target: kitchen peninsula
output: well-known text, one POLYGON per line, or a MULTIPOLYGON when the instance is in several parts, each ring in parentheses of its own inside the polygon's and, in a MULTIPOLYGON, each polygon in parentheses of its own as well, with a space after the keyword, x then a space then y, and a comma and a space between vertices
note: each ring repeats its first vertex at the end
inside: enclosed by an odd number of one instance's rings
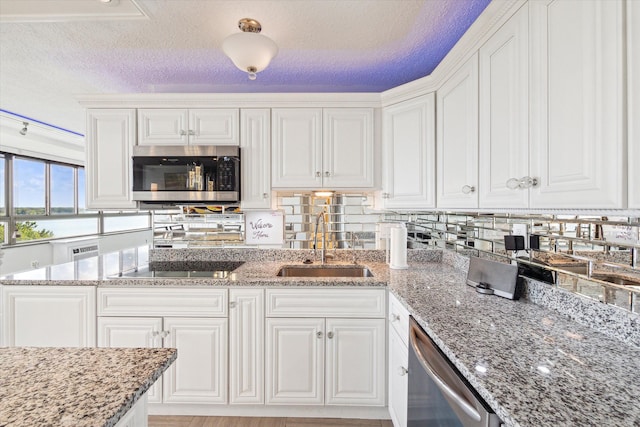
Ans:
MULTIPOLYGON (((444 250, 409 250, 409 270, 390 270, 383 261, 384 253, 379 251, 355 251, 356 262, 370 269, 374 277, 350 278, 302 278, 280 277, 276 274, 283 265, 301 265, 306 258, 312 258, 311 251, 226 249, 222 250, 157 250, 150 254, 151 262, 222 260, 246 261, 225 279, 188 278, 112 279, 101 277, 98 271, 82 275, 88 280, 63 280, 33 280, 19 274, 2 278, 5 307, 12 289, 46 289, 88 287, 97 291, 98 319, 105 321, 132 314, 130 309, 156 310, 154 316, 163 316, 165 323, 171 323, 170 306, 161 304, 162 291, 170 294, 173 305, 180 304, 179 294, 191 298, 191 304, 208 301, 210 314, 217 310, 213 324, 222 337, 218 342, 226 353, 228 329, 230 355, 237 335, 236 309, 245 310, 243 295, 259 295, 252 302, 257 310, 247 318, 258 321, 268 337, 256 334, 266 345, 266 362, 256 359, 264 369, 253 373, 257 385, 256 404, 236 406, 239 401, 233 390, 234 373, 227 374, 237 357, 219 360, 223 381, 215 404, 188 405, 176 403, 176 394, 165 393, 162 403, 150 406, 151 413, 169 413, 187 407, 207 416, 218 413, 269 414, 281 413, 292 406, 276 405, 279 396, 268 386, 274 364, 269 362, 270 328, 263 325, 272 323, 282 326, 284 317, 293 317, 298 326, 321 316, 328 326, 334 320, 331 314, 313 312, 327 296, 344 295, 329 302, 350 301, 331 308, 337 311, 348 308, 365 314, 350 314, 373 324, 384 318, 384 298, 381 307, 377 292, 388 292, 403 305, 507 426, 632 426, 640 424, 640 408, 637 404, 640 386, 629 373, 640 371, 639 316, 533 281, 528 281, 524 297, 517 301, 479 294, 465 284, 467 259, 459 254, 444 250), (573 320, 576 309, 592 313, 590 327, 573 320), (280 315, 278 310, 295 310, 295 303, 308 306, 306 313, 280 315), (155 298, 155 307, 135 305, 143 298, 155 298), (616 329, 623 339, 606 332, 606 328, 616 329), (545 293, 546 303, 540 303, 540 295, 545 293), (207 298, 199 300, 192 299, 197 294, 207 298)), ((331 264, 353 264, 353 251, 337 251, 337 257, 331 264)), ((322 416, 322 410, 336 409, 328 398, 304 408, 314 407, 316 416, 322 416)), ((370 404, 370 411, 385 409, 385 396, 370 404)), ((171 391, 170 380, 165 380, 165 392, 171 391)), ((367 407, 361 401, 351 406, 367 407)), ((346 310, 339 315, 346 318, 346 310)))
POLYGON ((178 353, 173 349, 56 348, 15 347, 11 348, 0 348, 0 358, 2 365, 0 372, 0 425, 9 427, 28 426, 69 426, 80 427, 147 426, 146 392, 176 358, 178 353))

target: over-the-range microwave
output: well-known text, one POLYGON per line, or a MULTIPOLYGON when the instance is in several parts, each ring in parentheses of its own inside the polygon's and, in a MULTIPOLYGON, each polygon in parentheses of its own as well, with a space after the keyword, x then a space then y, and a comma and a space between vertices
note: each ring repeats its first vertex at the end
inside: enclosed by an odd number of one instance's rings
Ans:
POLYGON ((210 202, 227 203, 235 203, 240 201, 240 148, 236 146, 133 146, 133 187, 132 196, 133 200, 149 203, 175 204, 180 203, 206 203, 210 202))

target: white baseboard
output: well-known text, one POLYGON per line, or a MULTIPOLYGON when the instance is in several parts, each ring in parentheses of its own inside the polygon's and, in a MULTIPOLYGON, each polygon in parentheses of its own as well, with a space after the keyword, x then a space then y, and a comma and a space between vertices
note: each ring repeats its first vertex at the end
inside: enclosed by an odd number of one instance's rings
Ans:
POLYGON ((169 415, 178 416, 182 415, 197 416, 235 416, 258 417, 295 417, 318 418, 348 418, 371 419, 391 419, 387 407, 341 406, 275 405, 244 405, 186 404, 153 404, 149 403, 149 415, 169 415))

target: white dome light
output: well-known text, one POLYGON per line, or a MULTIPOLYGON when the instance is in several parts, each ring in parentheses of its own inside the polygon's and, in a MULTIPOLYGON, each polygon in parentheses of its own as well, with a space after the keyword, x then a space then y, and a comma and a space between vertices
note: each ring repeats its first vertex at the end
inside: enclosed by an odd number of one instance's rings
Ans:
POLYGON ((259 34, 261 27, 258 21, 246 18, 239 21, 239 27, 243 32, 234 34, 229 36, 223 41, 222 46, 223 51, 233 62, 236 67, 243 71, 248 73, 251 80, 255 80, 257 73, 262 71, 267 68, 271 61, 278 54, 278 47, 274 41, 263 35, 259 34))

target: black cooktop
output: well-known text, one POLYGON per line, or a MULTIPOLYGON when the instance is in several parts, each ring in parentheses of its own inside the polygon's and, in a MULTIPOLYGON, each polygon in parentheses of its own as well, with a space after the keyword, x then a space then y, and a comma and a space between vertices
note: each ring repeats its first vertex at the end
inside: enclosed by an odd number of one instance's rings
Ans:
POLYGON ((244 263, 239 261, 185 261, 175 262, 151 262, 146 266, 142 266, 135 270, 121 273, 115 276, 110 276, 113 278, 205 278, 222 279, 227 278, 230 273, 244 263))

